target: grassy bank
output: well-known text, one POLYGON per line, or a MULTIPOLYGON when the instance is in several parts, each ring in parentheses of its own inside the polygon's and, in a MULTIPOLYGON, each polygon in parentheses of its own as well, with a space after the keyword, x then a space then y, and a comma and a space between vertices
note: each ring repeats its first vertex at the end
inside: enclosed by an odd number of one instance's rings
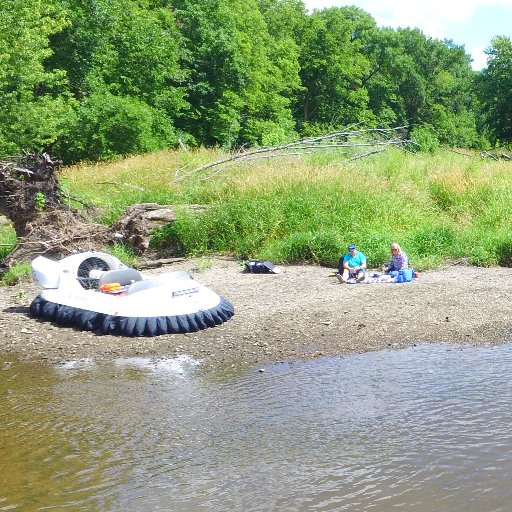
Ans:
POLYGON ((175 171, 184 166, 194 167, 221 157, 221 153, 203 150, 195 152, 164 152, 126 159, 115 163, 67 168, 62 171, 62 181, 72 195, 97 205, 101 222, 111 222, 130 204, 141 202, 181 205, 194 204, 213 205, 201 216, 190 216, 183 212, 175 223, 154 236, 154 244, 170 251, 178 248, 186 255, 202 255, 215 252, 228 253, 243 258, 269 259, 277 263, 311 262, 334 266, 346 245, 353 241, 367 256, 372 267, 388 259, 390 241, 400 242, 416 269, 434 268, 448 259, 466 258, 469 263, 486 266, 511 263, 512 257, 512 164, 445 152, 434 155, 402 153, 398 149, 349 163, 337 155, 315 155, 298 158, 259 161, 226 169, 207 179, 200 173, 181 181, 176 180, 175 171))

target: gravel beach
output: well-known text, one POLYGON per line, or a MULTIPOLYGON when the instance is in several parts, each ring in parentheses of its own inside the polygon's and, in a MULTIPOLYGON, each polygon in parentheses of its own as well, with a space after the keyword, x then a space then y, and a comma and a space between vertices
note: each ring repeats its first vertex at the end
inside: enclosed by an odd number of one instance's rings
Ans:
POLYGON ((151 337, 132 338, 104 335, 56 326, 30 317, 28 306, 39 290, 35 283, 27 282, 0 288, 0 357, 4 360, 14 357, 24 360, 41 360, 57 362, 86 358, 103 359, 138 356, 159 358, 185 354, 201 359, 205 366, 222 365, 262 365, 267 363, 373 351, 387 348, 396 349, 422 343, 449 342, 478 345, 494 345, 512 340, 512 268, 481 268, 455 264, 435 271, 420 272, 419 277, 410 283, 340 284, 333 275, 334 269, 317 266, 280 266, 280 274, 246 274, 240 262, 229 259, 216 258, 208 260, 187 260, 143 273, 148 276, 176 270, 189 270, 197 280, 231 301, 235 309, 235 316, 223 325, 194 333, 151 337))

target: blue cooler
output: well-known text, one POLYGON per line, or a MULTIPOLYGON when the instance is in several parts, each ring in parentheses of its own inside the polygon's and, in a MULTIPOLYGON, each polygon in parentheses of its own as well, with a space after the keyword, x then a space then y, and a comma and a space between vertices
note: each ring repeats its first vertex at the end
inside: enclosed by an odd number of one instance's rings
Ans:
POLYGON ((412 281, 413 277, 413 270, 411 269, 404 269, 399 271, 396 281, 399 282, 407 282, 412 281))

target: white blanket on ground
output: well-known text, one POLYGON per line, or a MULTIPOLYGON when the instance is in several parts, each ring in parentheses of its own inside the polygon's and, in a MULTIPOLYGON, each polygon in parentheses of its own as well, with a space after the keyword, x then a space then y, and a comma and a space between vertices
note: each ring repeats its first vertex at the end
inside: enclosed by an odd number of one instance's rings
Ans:
MULTIPOLYGON (((384 274, 376 273, 366 273, 365 278, 360 284, 365 284, 388 283, 395 283, 396 279, 388 274, 382 273, 384 274)), ((347 280, 347 284, 356 284, 356 278, 351 278, 347 280)))
POLYGON ((381 274, 375 273, 371 274, 367 273, 365 277, 364 281, 362 281, 363 284, 386 283, 392 283, 396 282, 396 278, 392 277, 388 274, 381 274))

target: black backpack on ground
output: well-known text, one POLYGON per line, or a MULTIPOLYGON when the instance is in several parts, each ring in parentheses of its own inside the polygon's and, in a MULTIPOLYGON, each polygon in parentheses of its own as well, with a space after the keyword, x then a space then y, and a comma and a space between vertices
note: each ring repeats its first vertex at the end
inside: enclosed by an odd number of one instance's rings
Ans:
POLYGON ((260 274, 270 274, 275 273, 274 270, 276 267, 271 261, 250 260, 245 263, 245 268, 249 273, 260 274))

